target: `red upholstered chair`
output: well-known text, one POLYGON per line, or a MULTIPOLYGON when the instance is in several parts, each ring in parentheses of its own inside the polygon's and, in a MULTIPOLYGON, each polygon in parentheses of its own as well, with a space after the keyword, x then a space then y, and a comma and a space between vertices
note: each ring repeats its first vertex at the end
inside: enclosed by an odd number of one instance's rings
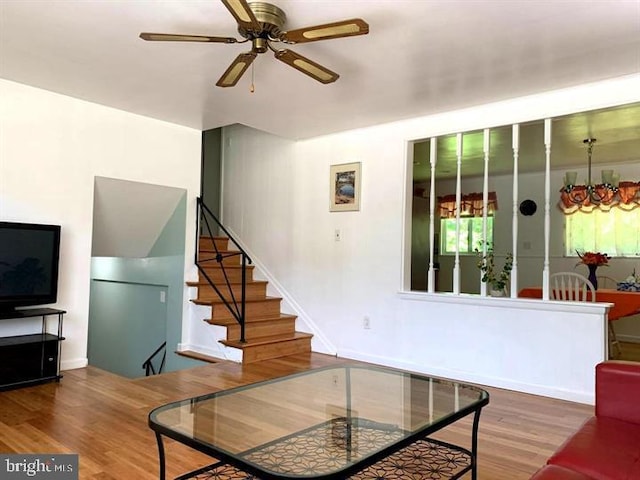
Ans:
POLYGON ((636 362, 618 360, 603 362, 596 366, 596 417, 614 419, 640 426, 640 364, 636 362))
POLYGON ((640 479, 640 363, 625 361, 607 361, 596 365, 596 395, 595 416, 591 418, 554 453, 546 463, 579 473, 583 476, 569 476, 569 473, 554 469, 558 475, 553 476, 553 471, 542 469, 533 477, 537 480, 545 479, 565 480, 582 479, 605 480, 623 480, 640 479))
POLYGON ((546 465, 535 473, 530 480, 593 480, 592 478, 578 472, 556 465, 546 465))

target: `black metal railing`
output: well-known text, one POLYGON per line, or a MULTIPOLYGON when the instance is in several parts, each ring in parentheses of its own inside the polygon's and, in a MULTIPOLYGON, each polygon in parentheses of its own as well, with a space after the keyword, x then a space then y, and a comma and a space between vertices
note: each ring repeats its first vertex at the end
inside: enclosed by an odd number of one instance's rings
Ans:
POLYGON ((145 375, 148 376, 157 374, 162 373, 165 364, 166 358, 166 340, 146 359, 142 366, 145 371, 145 375), (162 351, 162 358, 157 372, 153 364, 154 358, 162 351))
POLYGON ((240 326, 240 341, 245 343, 246 293, 246 276, 247 266, 253 262, 239 244, 204 203, 201 197, 197 197, 197 214, 195 263, 200 273, 214 290, 240 326), (224 260, 236 256, 240 256, 241 280, 241 287, 240 298, 236 298, 237 296, 233 289, 224 260), (217 283, 212 280, 204 267, 214 262, 218 264, 222 273, 224 280, 222 287, 228 295, 224 295, 217 283), (200 253, 200 237, 209 237, 214 255, 210 258, 202 259, 200 253), (224 234, 233 245, 234 251, 227 250, 221 251, 215 241, 215 237, 224 234), (215 227, 214 231, 211 226, 215 227))

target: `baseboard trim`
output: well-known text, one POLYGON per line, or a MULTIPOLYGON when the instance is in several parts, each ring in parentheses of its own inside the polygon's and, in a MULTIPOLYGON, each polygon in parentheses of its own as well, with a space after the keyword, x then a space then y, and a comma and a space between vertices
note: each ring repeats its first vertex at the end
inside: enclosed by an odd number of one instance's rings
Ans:
POLYGON ((62 360, 61 362, 60 369, 61 371, 77 369, 84 368, 88 366, 88 358, 77 358, 79 359, 62 360))
POLYGON ((631 335, 620 334, 616 334, 616 336, 617 340, 621 342, 634 343, 640 343, 640 338, 639 336, 631 335))
POLYGON ((400 361, 396 359, 371 355, 351 350, 342 350, 338 353, 338 357, 352 359, 420 373, 427 375, 498 388, 536 395, 571 401, 591 405, 595 405, 595 393, 588 393, 514 381, 512 380, 443 368, 426 367, 422 364, 400 361))

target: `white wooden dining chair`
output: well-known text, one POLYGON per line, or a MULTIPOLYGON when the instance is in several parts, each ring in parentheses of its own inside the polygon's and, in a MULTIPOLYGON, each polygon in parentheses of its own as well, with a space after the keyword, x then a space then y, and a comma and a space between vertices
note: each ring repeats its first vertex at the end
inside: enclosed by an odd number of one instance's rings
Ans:
POLYGON ((573 272, 560 272, 550 275, 550 298, 555 300, 572 301, 591 301, 595 302, 595 289, 593 285, 587 278, 580 274, 573 272))
MULTIPOLYGON (((570 301, 595 302, 596 300, 595 289, 592 283, 584 276, 574 272, 558 272, 550 276, 550 298, 556 300, 570 301)), ((618 356, 622 353, 620 344, 617 339, 611 321, 607 321, 608 325, 609 348, 610 352, 616 351, 618 356)))
POLYGON ((614 279, 611 277, 604 275, 598 275, 597 278, 598 287, 600 288, 611 289, 617 289, 617 286, 618 282, 614 279))

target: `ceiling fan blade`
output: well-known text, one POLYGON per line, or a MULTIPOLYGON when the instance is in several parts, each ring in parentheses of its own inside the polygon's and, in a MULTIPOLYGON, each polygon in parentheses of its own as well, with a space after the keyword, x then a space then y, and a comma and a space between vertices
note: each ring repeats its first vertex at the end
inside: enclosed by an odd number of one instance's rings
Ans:
POLYGON ((218 43, 225 43, 229 44, 238 42, 235 38, 229 37, 219 37, 207 36, 191 35, 175 34, 153 33, 144 32, 139 35, 143 40, 150 41, 166 41, 189 42, 218 43))
POLYGON ((306 58, 288 49, 284 49, 276 52, 275 57, 279 60, 289 65, 307 75, 324 84, 335 82, 339 78, 338 74, 313 61, 306 58))
POLYGON ((369 25, 362 19, 357 18, 336 22, 314 26, 283 32, 281 34, 279 38, 284 41, 292 43, 303 43, 335 38, 362 35, 369 33, 369 25))
POLYGON ((220 87, 231 87, 235 85, 256 57, 258 55, 253 52, 239 54, 218 81, 216 85, 220 87))
POLYGON ((263 29, 245 0, 221 0, 222 2, 234 17, 239 25, 241 27, 246 30, 255 32, 259 32, 263 29))

